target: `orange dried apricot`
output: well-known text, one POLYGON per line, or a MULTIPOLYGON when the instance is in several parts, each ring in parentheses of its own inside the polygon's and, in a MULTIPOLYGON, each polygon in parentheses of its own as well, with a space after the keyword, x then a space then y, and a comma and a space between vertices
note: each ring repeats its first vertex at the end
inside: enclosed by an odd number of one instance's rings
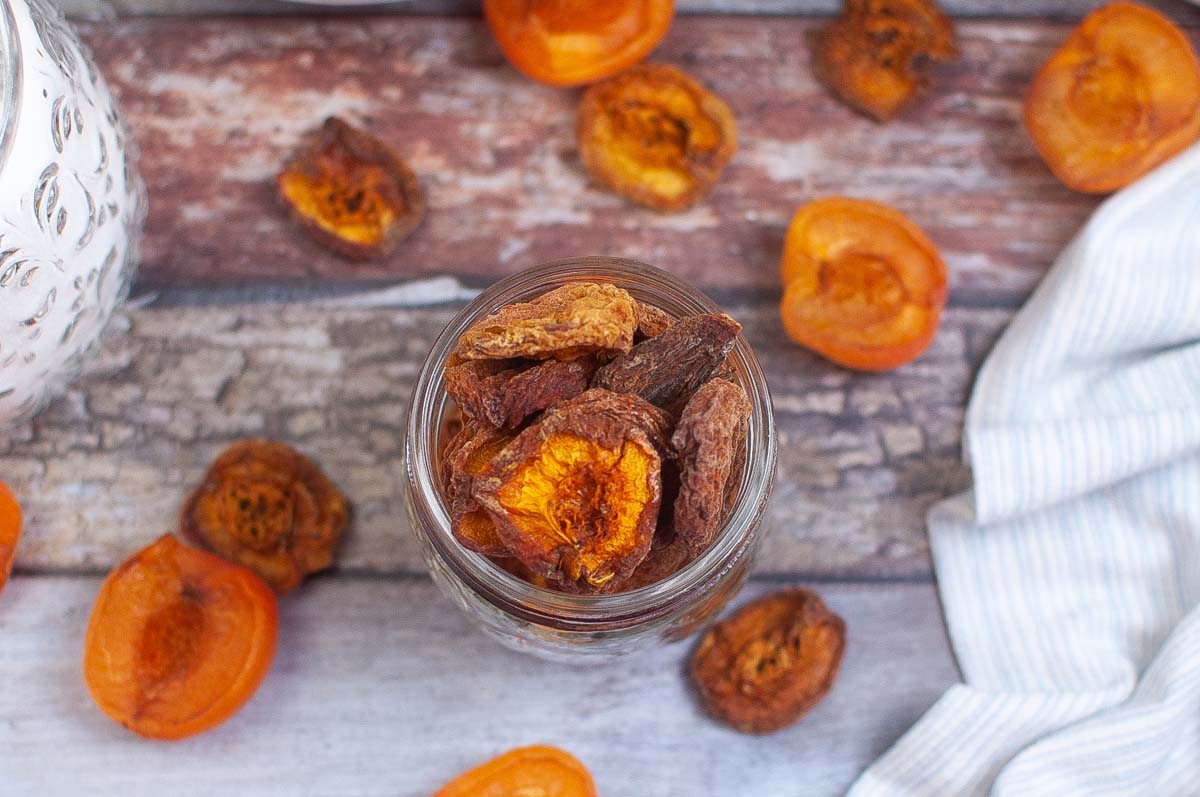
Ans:
POLYGON ((278 620, 275 594, 253 571, 214 555, 183 545, 167 534, 114 569, 102 584, 87 627, 83 667, 85 682, 94 701, 106 715, 138 735, 172 741, 204 732, 226 721, 252 697, 266 675, 275 652, 278 620))
POLYGON ((848 0, 843 14, 813 36, 813 65, 817 78, 848 105, 881 121, 888 121, 928 90, 933 63, 955 59, 958 53, 954 25, 933 0, 848 0))
POLYGON ((1132 2, 1116 2, 1091 12, 1039 70, 1022 110, 1028 132, 1047 165, 1064 184, 1078 191, 1094 193, 1111 192, 1130 183, 1200 138, 1200 63, 1186 35, 1166 17, 1154 10, 1132 2))
POLYGON ((8 486, 0 481, 0 592, 3 592, 10 574, 19 542, 22 528, 22 512, 18 502, 8 486))
POLYGON ((462 430, 448 446, 445 455, 445 483, 453 534, 465 548, 489 556, 508 556, 508 549, 487 512, 482 509, 472 495, 474 479, 512 439, 513 435, 480 423, 469 417, 464 423, 462 430))
POLYGON ((565 751, 554 747, 538 745, 513 749, 459 776, 436 792, 432 797, 569 797, 596 797, 596 789, 590 773, 580 761, 565 751))
POLYGON ((417 177, 400 157, 381 141, 338 118, 328 118, 315 140, 291 158, 277 178, 278 190, 298 221, 316 241, 337 253, 352 259, 367 260, 385 255, 418 226, 425 212, 425 203, 417 177))
POLYGON ((673 0, 484 0, 483 8, 487 22, 499 46, 514 66, 533 79, 550 85, 570 86, 588 83, 613 74, 642 60, 664 36, 672 20, 674 8, 673 0))
POLYGON ((709 192, 738 147, 735 120, 727 104, 683 71, 666 65, 640 65, 587 89, 580 104, 577 132, 579 151, 585 167, 594 179, 617 193, 639 203, 661 211, 679 210, 693 204, 709 192))
POLYGON ((283 443, 259 440, 242 440, 231 445, 212 464, 204 478, 185 503, 180 517, 183 533, 217 553, 254 570, 281 595, 297 587, 308 574, 330 567, 335 548, 348 524, 348 508, 345 498, 312 461, 283 443))
POLYGON ((789 227, 782 260, 783 297, 780 310, 785 331, 793 340, 844 366, 864 370, 887 370, 913 360, 927 348, 936 332, 947 293, 947 271, 935 245, 911 220, 898 211, 879 203, 845 198, 828 198, 809 203, 798 210, 789 227))
POLYGON ((836 678, 845 644, 845 623, 827 608, 819 596, 809 590, 791 589, 775 592, 746 605, 707 632, 691 658, 690 669, 693 682, 708 713, 736 729, 748 733, 766 733, 787 727, 800 719, 829 692, 836 678))

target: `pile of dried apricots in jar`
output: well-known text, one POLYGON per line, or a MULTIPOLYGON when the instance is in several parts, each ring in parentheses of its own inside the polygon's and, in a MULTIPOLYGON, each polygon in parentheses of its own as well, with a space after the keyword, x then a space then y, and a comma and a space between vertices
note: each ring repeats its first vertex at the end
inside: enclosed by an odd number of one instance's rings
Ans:
MULTIPOLYGON (((741 326, 723 313, 674 318, 608 283, 571 283, 501 309, 465 330, 444 370, 444 384, 462 416, 440 452, 445 496, 456 540, 538 588, 597 595, 635 589, 669 577, 704 552, 722 525, 743 464, 751 405, 728 360, 741 326)), ((279 596, 297 588, 308 575, 328 567, 349 519, 349 503, 314 463, 282 443, 245 439, 221 454, 181 508, 180 529, 193 546, 167 534, 114 569, 100 589, 85 638, 84 676, 94 700, 108 716, 147 738, 177 739, 213 728, 237 711, 263 682, 275 651, 279 596)), ((689 208, 709 194, 738 149, 738 130, 730 105, 676 65, 642 63, 669 31, 673 0, 483 0, 486 21, 503 53, 524 75, 551 86, 582 87, 575 131, 580 162, 598 185, 661 213, 689 208)), ((1200 138, 1200 65, 1186 35, 1163 15, 1135 2, 1114 2, 1090 13, 1038 70, 1023 104, 1024 127, 1049 168, 1065 185, 1082 192, 1109 193, 1136 180, 1200 138)), ((918 358, 934 338, 947 296, 947 271, 935 243, 900 210, 866 199, 831 196, 808 202, 791 219, 781 257, 782 326, 792 340, 845 367, 869 371, 895 368, 918 358)), ((845 643, 845 624, 811 591, 791 588, 750 602, 706 633, 692 655, 690 674, 707 711, 738 730, 758 734, 785 727, 803 716, 833 686, 845 643)), ((391 146, 333 117, 285 164, 276 182, 281 200, 314 240, 349 259, 372 259, 391 253, 420 223, 427 208, 418 178, 391 146)), ((933 90, 937 66, 960 57, 954 25, 933 0, 846 0, 842 14, 812 34, 809 44, 814 75, 841 101, 881 124, 904 112, 933 90)), ((555 747, 517 748, 447 783, 437 796, 536 792, 578 797, 596 794, 584 765, 555 747)), ((11 491, 0 483, 0 591, 5 586, 21 531, 21 510, 11 491)))

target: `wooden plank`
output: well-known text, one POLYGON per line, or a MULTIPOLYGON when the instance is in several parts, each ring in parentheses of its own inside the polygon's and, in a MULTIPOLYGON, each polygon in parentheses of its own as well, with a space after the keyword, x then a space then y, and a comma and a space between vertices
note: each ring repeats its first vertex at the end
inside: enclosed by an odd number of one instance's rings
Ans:
MULTIPOLYGON (((0 689, 0 744, 5 794, 76 795, 83 784, 93 797, 148 792, 176 795, 225 794, 341 794, 425 797, 456 773, 512 746, 539 742, 557 744, 575 753, 594 771, 600 794, 675 797, 679 795, 840 795, 860 770, 894 741, 957 677, 931 585, 822 586, 820 591, 849 624, 843 671, 832 693, 797 726, 768 737, 749 737, 728 731, 700 714, 680 672, 690 642, 589 670, 545 663, 503 649, 473 630, 427 580, 322 580, 282 603, 279 651, 272 673, 253 700, 228 724, 206 735, 172 745, 139 740, 109 721, 90 703, 79 674, 79 650, 98 580, 69 577, 16 577, 0 601, 0 683, 15 687, 0 689)), ((767 585, 752 585, 742 599, 761 593, 767 585)))
POLYGON ((742 148, 710 199, 688 212, 666 215, 636 208, 589 184, 576 155, 572 133, 577 93, 538 86, 509 68, 480 21, 419 17, 321 19, 139 19, 83 27, 100 63, 119 94, 140 146, 152 199, 142 278, 145 285, 191 285, 296 279, 380 279, 448 272, 478 284, 536 263, 576 254, 614 253, 659 264, 707 287, 773 292, 784 229, 796 206, 816 196, 840 192, 890 202, 909 212, 943 248, 958 296, 995 297, 1010 303, 1025 294, 1099 200, 1069 191, 1049 175, 1018 121, 1020 101, 1034 70, 1066 34, 1066 27, 1035 21, 961 23, 963 58, 939 74, 935 96, 921 110, 883 127, 844 109, 813 80, 804 39, 815 23, 806 19, 680 18, 655 58, 689 68, 731 102, 741 125, 742 148), (351 265, 313 246, 289 220, 270 186, 275 172, 303 134, 333 112, 366 121, 407 156, 427 187, 431 212, 421 229, 387 262, 351 265))
MULTIPOLYGON (((342 14, 353 13, 477 15, 480 9, 480 0, 398 0, 394 2, 363 0, 359 3, 330 1, 324 5, 317 0, 297 0, 305 5, 281 0, 60 0, 67 14, 75 18, 90 19, 140 15, 195 15, 228 14, 285 15, 300 13, 342 14)), ((1059 19, 1075 19, 1108 0, 942 0, 941 4, 951 15, 967 17, 1049 17, 1059 19)), ((842 0, 677 0, 676 7, 679 14, 777 14, 824 15, 835 13, 842 5, 842 0)), ((1147 4, 1184 19, 1199 17, 1181 0, 1147 0, 1147 4)))
MULTIPOLYGON (((349 294, 325 304, 320 301, 137 309, 122 316, 106 349, 68 396, 31 423, 0 437, 0 473, 14 486, 27 512, 27 532, 17 560, 18 569, 42 571, 107 570, 148 534, 176 528, 176 511, 217 451, 241 435, 287 439, 316 458, 356 505, 354 526, 338 560, 344 569, 382 573, 422 571, 417 549, 407 530, 401 460, 405 406, 419 365, 456 305, 431 305, 439 298, 460 301, 466 291, 453 280, 443 279, 390 294, 349 294)), ((913 365, 882 375, 851 374, 789 344, 780 328, 775 301, 729 298, 722 302, 742 323, 768 374, 781 433, 777 490, 769 515, 773 529, 760 560, 760 571, 834 577, 926 578, 930 570, 923 517, 930 503, 964 487, 968 478, 959 456, 959 433, 971 373, 1010 313, 1003 309, 951 309, 930 352, 913 365)))

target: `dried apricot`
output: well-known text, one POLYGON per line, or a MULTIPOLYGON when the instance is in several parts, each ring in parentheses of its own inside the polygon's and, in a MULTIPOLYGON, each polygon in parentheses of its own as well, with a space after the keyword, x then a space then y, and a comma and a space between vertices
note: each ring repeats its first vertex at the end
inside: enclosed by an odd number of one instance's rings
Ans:
POLYGON ((601 2, 586 0, 484 0, 483 8, 487 22, 499 46, 514 66, 533 79, 550 85, 570 86, 588 83, 613 74, 642 60, 665 35, 673 16, 674 0, 605 0, 601 2))
POLYGON ((600 183, 631 200, 661 211, 679 210, 693 204, 709 192, 738 147, 735 120, 726 103, 684 72, 665 65, 640 65, 587 89, 580 104, 577 134, 580 155, 589 174, 600 183))
POLYGON ((1066 185, 1078 191, 1098 193, 1110 192, 1130 183, 1200 138, 1200 63, 1186 35, 1166 17, 1150 8, 1131 2, 1115 2, 1090 13, 1038 72, 1023 108, 1023 118, 1033 142, 1052 171, 1066 185))
POLYGON ((955 59, 958 54, 953 24, 933 0, 848 0, 843 14, 813 36, 813 65, 817 78, 848 105, 881 121, 888 121, 928 90, 933 63, 955 59))
POLYGON ((460 337, 456 354, 465 360, 526 358, 571 360, 590 354, 609 356, 628 352, 632 346, 638 317, 636 301, 625 290, 607 283, 573 282, 552 290, 528 302, 510 304, 470 326, 460 337))
POLYGON ((591 389, 576 399, 552 407, 496 456, 474 483, 474 496, 489 513, 511 553, 533 571, 567 588, 598 590, 629 576, 649 551, 661 498, 660 453, 669 421, 660 410, 632 395, 591 389))
POLYGON ((630 351, 599 368, 592 380, 592 387, 623 393, 633 393, 660 407, 667 407, 691 394, 698 386, 708 380, 733 348, 740 325, 728 315, 716 313, 681 318, 659 334, 636 345, 630 351))
POLYGON ((596 797, 596 789, 590 773, 578 759, 558 748, 546 746, 530 746, 511 750, 459 776, 436 792, 433 797, 539 797, 596 797))
POLYGON ((106 715, 137 734, 154 739, 174 740, 201 733, 226 721, 252 697, 266 675, 274 655, 278 625, 276 596, 253 571, 206 552, 183 545, 167 534, 114 569, 102 584, 87 627, 83 666, 85 682, 94 701, 106 715))
POLYGON ((348 258, 364 260, 386 255, 420 223, 426 209, 418 180, 403 160, 381 141, 335 117, 328 118, 313 143, 303 148, 289 160, 277 179, 278 190, 298 221, 317 242, 348 258))
POLYGON ((446 391, 466 413, 494 427, 517 428, 530 416, 558 402, 578 395, 587 389, 597 366, 593 357, 582 357, 574 360, 564 361, 552 359, 530 365, 524 361, 492 360, 470 360, 445 368, 446 391))
POLYGON ((638 342, 659 335, 674 322, 673 318, 663 310, 655 306, 637 301, 637 321, 636 334, 638 342))
POLYGON ((845 623, 828 609, 818 595, 809 590, 791 589, 772 593, 745 606, 706 632, 690 661, 691 678, 707 711, 735 729, 748 733, 766 733, 787 727, 800 719, 829 692, 836 678, 845 643, 845 623))
POLYGON ((619 585, 621 592, 641 588, 654 584, 667 578, 679 571, 695 558, 696 552, 683 538, 675 535, 661 537, 657 535, 647 556, 628 579, 619 585))
POLYGON ((204 478, 185 503, 181 515, 181 529, 189 537, 230 560, 240 563, 259 573, 281 596, 298 586, 308 574, 330 567, 334 550, 348 523, 348 507, 344 497, 312 461, 283 443, 258 440, 242 440, 231 445, 211 465, 204 478))
POLYGON ((14 495, 6 484, 0 481, 0 592, 3 592, 10 574, 19 542, 22 528, 22 514, 20 506, 14 495))
POLYGON ((481 508, 471 493, 474 480, 505 446, 513 439, 513 435, 488 426, 472 419, 466 419, 462 430, 449 445, 446 454, 446 487, 452 533, 465 548, 489 556, 507 556, 507 546, 499 536, 488 513, 481 508))
POLYGON ((741 386, 719 379, 713 379, 701 386, 687 402, 672 435, 671 444, 680 474, 680 489, 674 504, 673 522, 676 534, 698 552, 709 546, 725 515, 730 480, 738 477, 732 468, 746 439, 746 423, 751 413, 751 405, 741 386))
POLYGON ((898 211, 878 203, 844 198, 830 198, 811 202, 798 210, 789 227, 782 262, 782 274, 785 291, 780 310, 785 331, 793 340, 844 366, 865 370, 886 370, 914 360, 928 347, 936 331, 947 294, 947 271, 935 245, 914 223, 898 211))

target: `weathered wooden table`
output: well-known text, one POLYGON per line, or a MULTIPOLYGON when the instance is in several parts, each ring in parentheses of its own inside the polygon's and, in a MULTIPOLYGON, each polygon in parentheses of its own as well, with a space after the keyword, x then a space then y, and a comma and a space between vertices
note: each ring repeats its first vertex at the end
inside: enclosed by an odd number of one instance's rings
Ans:
MULTIPOLYGON (((882 128, 844 109, 814 83, 803 38, 832 3, 819 0, 691 0, 654 58, 690 69, 730 101, 739 119, 742 149, 708 201, 685 213, 658 216, 590 186, 573 151, 574 93, 535 85, 508 68, 469 3, 433 0, 408 13, 296 16, 296 6, 246 0, 73 0, 69 5, 121 101, 140 146, 152 204, 135 298, 114 323, 105 349, 75 388, 32 423, 0 436, 0 477, 14 484, 29 517, 15 577, 0 602, 0 794, 428 794, 456 772, 514 745, 544 741, 571 749, 593 769, 604 796, 838 794, 958 677, 940 617, 923 527, 925 509, 969 482, 960 458, 960 424, 972 374, 998 333, 1097 200, 1063 189, 1041 164, 1018 123, 1020 98, 1034 70, 1093 1, 956 0, 963 58, 940 72, 933 98, 918 112, 882 128), (564 255, 618 254, 658 264, 694 281, 741 319, 769 374, 782 439, 771 535, 743 599, 784 584, 815 584, 850 626, 843 673, 831 696, 798 726, 764 739, 739 736, 704 718, 687 694, 679 647, 592 671, 554 666, 508 652, 474 632, 427 580, 403 516, 400 463, 402 418, 412 378, 436 331, 471 293, 503 274, 564 255), (181 498, 227 441, 248 434, 286 439, 317 458, 356 504, 356 520, 334 571, 283 602, 279 657, 263 689, 239 716, 211 734, 173 745, 142 741, 116 727, 91 705, 80 678, 80 640, 100 578, 112 565, 175 524, 181 498), (777 318, 777 263, 786 223, 797 204, 829 192, 868 197, 901 206, 937 240, 953 273, 950 305, 934 347, 919 362, 887 375, 849 374, 787 343, 777 318), (275 199, 270 179, 300 136, 332 112, 364 121, 407 156, 427 187, 431 211, 422 229, 387 262, 354 266, 316 249, 294 228, 275 199), (255 10, 266 16, 203 16, 255 10)), ((1158 5, 1196 34, 1200 12, 1165 0, 1158 5)))

